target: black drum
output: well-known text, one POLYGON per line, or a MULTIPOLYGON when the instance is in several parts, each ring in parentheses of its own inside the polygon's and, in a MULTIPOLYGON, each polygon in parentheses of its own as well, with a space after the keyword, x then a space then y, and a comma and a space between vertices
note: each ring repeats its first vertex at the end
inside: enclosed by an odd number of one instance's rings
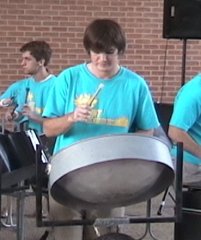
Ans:
POLYGON ((10 172, 11 170, 10 164, 9 162, 9 158, 8 153, 9 155, 9 150, 7 149, 8 143, 9 142, 7 136, 3 134, 0 134, 0 173, 2 174, 6 172, 10 172))
POLYGON ((196 240, 200 240, 201 238, 201 188, 199 189, 195 189, 195 188, 192 190, 184 191, 183 194, 183 208, 182 219, 181 228, 182 240, 191 240, 189 239, 196 240))
POLYGON ((1 162, 2 162, 7 166, 7 170, 10 171, 23 167, 27 166, 34 163, 34 150, 31 143, 30 139, 27 136, 25 132, 13 132, 15 133, 10 133, 5 135, 3 134, 0 135, 0 144, 1 152, 0 154, 1 158, 1 162))
MULTIPOLYGON (((3 187, 9 187, 9 186, 20 182, 20 181, 32 178, 35 174, 36 149, 36 145, 40 143, 39 138, 33 130, 28 130, 26 131, 22 131, 5 134, 0 134, 0 160, 1 164, 2 184, 3 187)), ((46 155, 42 151, 42 160, 47 161, 46 155)))
POLYGON ((11 132, 9 130, 5 129, 1 126, 0 127, 0 173, 4 173, 9 171, 11 170, 10 167, 9 162, 6 156, 5 152, 5 148, 7 145, 7 141, 3 139, 7 138, 8 137, 3 137, 6 135, 11 132))

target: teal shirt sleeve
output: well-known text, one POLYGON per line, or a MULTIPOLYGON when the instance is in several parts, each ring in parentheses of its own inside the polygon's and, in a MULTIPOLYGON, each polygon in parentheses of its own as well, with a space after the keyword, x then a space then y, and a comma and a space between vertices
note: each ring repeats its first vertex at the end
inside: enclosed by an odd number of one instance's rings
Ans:
POLYGON ((188 83, 182 88, 181 88, 176 97, 175 100, 173 113, 170 121, 170 125, 173 126, 177 127, 187 132, 190 128, 191 129, 198 119, 201 114, 201 100, 200 87, 196 83, 198 79, 199 81, 198 76, 197 76, 188 83))
POLYGON ((42 115, 44 117, 56 117, 64 115, 66 112, 65 113, 67 99, 68 93, 68 84, 66 80, 68 77, 69 72, 64 70, 58 77, 59 81, 55 81, 54 85, 50 91, 49 92, 49 96, 42 115))
POLYGON ((140 97, 137 114, 136 118, 137 120, 138 126, 140 129, 144 129, 157 128, 159 125, 158 117, 157 116, 153 102, 150 90, 149 90, 148 86, 144 81, 144 83, 140 91, 140 97))
POLYGON ((0 97, 1 100, 4 99, 12 98, 13 96, 15 99, 18 94, 19 88, 21 83, 20 82, 16 82, 12 84, 5 90, 5 93, 4 91, 0 97))

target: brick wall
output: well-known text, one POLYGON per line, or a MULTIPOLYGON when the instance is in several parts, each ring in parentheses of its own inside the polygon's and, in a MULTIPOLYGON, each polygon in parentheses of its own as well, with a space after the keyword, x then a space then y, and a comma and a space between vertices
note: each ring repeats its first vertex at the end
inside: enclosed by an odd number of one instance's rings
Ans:
MULTIPOLYGON (((88 58, 82 46, 82 40, 83 32, 87 24, 94 18, 112 18, 118 21, 123 27, 126 33, 127 41, 127 50, 120 63, 143 75, 150 85, 154 98, 163 102, 171 102, 181 83, 182 49, 183 41, 179 40, 168 40, 162 38, 163 4, 163 0, 55 0, 0 0, 0 91, 2 91, 11 83, 23 77, 23 73, 20 66, 21 56, 18 50, 22 44, 28 41, 38 39, 43 39, 49 42, 54 51, 50 67, 53 73, 57 74, 64 68, 87 60, 88 58)), ((199 71, 201 62, 200 61, 201 50, 199 40, 188 40, 187 47, 186 81, 199 71)))

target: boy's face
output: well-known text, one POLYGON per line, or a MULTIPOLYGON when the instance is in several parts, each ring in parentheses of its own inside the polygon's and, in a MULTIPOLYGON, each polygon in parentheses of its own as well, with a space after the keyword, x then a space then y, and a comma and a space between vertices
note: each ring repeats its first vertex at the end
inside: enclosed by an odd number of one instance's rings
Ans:
POLYGON ((91 50, 90 53, 91 62, 93 65, 98 71, 106 72, 110 73, 109 72, 113 71, 114 68, 118 65, 119 59, 118 51, 115 47, 115 49, 113 49, 109 52, 95 52, 91 50))
POLYGON ((23 69, 25 74, 29 75, 33 75, 37 73, 41 66, 43 66, 43 62, 41 61, 36 61, 36 60, 31 54, 29 51, 26 51, 22 53, 22 58, 21 65, 23 69))

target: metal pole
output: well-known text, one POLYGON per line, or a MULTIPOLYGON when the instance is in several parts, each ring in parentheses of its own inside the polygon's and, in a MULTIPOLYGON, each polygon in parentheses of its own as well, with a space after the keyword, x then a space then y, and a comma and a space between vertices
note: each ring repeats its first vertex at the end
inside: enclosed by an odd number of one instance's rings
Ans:
POLYGON ((174 233, 174 240, 182 240, 182 231, 181 227, 182 219, 182 207, 183 203, 182 194, 182 179, 183 161, 183 143, 177 143, 177 148, 176 167, 176 181, 175 185, 176 201, 175 211, 176 219, 174 233))
POLYGON ((182 68, 181 81, 181 85, 182 87, 185 83, 185 76, 186 62, 186 53, 187 43, 187 39, 183 39, 183 49, 182 53, 183 51, 182 56, 182 68))

